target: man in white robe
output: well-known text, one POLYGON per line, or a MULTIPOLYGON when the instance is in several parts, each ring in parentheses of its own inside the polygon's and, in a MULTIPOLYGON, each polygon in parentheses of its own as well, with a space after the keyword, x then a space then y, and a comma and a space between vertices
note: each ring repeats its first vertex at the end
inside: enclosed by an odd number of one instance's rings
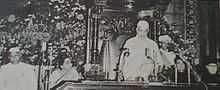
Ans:
POLYGON ((144 78, 144 81, 148 82, 150 74, 152 74, 154 69, 157 71, 155 71, 157 74, 158 70, 155 67, 162 65, 161 58, 158 46, 156 42, 147 37, 147 33, 149 32, 149 23, 146 21, 142 20, 137 23, 136 33, 138 34, 136 36, 127 40, 123 48, 125 48, 127 53, 126 55, 124 51, 121 55, 120 62, 120 69, 123 74, 125 80, 136 80, 137 77, 141 77, 144 78))
POLYGON ((10 54, 10 63, 7 64, 2 66, 0 70, 0 90, 37 90, 37 77, 35 72, 34 71, 34 67, 31 66, 31 65, 20 62, 21 58, 20 60, 21 55, 20 48, 18 47, 14 47, 16 48, 12 48, 9 50, 10 54))

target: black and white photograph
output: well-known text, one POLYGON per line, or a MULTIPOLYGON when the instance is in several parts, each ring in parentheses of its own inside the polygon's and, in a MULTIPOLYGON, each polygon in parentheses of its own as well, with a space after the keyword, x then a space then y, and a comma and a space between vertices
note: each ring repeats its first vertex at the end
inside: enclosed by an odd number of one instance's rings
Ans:
POLYGON ((220 0, 0 0, 0 90, 220 90, 220 0))

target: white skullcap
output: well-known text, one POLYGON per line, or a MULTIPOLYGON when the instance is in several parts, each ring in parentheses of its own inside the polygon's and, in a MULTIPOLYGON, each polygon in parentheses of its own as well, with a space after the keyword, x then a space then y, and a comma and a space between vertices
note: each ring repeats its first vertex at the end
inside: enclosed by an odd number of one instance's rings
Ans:
POLYGON ((143 17, 148 16, 153 17, 153 12, 155 11, 151 10, 140 10, 142 11, 138 12, 138 15, 139 17, 143 17))
POLYGON ((10 49, 9 52, 20 52, 20 47, 14 47, 10 49))
POLYGON ((172 41, 171 37, 167 35, 162 35, 164 36, 160 36, 159 39, 160 42, 168 43, 172 41))
POLYGON ((209 63, 208 66, 216 66, 218 64, 214 63, 209 63))
POLYGON ((9 15, 8 20, 8 22, 14 22, 16 20, 16 16, 12 14, 13 15, 9 15))

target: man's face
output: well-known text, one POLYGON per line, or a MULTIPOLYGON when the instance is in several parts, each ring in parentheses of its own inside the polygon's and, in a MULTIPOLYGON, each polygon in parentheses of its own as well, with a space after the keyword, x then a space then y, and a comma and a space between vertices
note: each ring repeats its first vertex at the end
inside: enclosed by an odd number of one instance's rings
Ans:
POLYGON ((144 21, 139 21, 137 25, 136 32, 137 32, 137 36, 146 36, 149 31, 149 26, 148 22, 144 21))
POLYGON ((71 69, 73 64, 72 64, 70 59, 68 58, 67 57, 64 61, 63 65, 62 66, 63 69, 71 69))
POLYGON ((210 74, 216 74, 217 72, 217 64, 213 64, 215 63, 211 64, 208 64, 206 67, 208 70, 210 74))
POLYGON ((176 64, 177 66, 177 70, 180 72, 184 72, 185 68, 185 65, 181 60, 177 60, 176 64))
POLYGON ((10 55, 10 59, 11 63, 18 63, 20 60, 21 53, 19 52, 11 52, 10 55))
POLYGON ((162 49, 167 49, 168 47, 168 43, 162 42, 160 44, 162 49))

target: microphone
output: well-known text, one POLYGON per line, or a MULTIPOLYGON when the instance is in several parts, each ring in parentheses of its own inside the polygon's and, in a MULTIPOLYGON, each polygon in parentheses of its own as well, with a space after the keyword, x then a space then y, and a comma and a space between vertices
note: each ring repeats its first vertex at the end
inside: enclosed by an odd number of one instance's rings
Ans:
POLYGON ((122 52, 124 52, 123 56, 129 56, 130 55, 129 48, 120 48, 119 50, 122 52))
POLYGON ((148 55, 149 49, 147 48, 145 48, 145 56, 148 57, 148 55))
POLYGON ((127 49, 129 48, 121 48, 118 50, 123 51, 127 49))
POLYGON ((149 50, 150 52, 149 48, 145 48, 145 55, 148 59, 152 59, 150 56, 149 50))
POLYGON ((47 45, 47 43, 46 42, 42 42, 42 51, 46 51, 47 45))
POLYGON ((121 66, 124 66, 124 59, 130 55, 129 48, 120 48, 121 53, 120 53, 119 57, 120 55, 120 57, 117 63, 116 68, 114 71, 119 71, 121 66))
POLYGON ((123 52, 124 51, 123 57, 124 56, 128 57, 130 54, 130 52, 128 48, 124 48, 123 52))

